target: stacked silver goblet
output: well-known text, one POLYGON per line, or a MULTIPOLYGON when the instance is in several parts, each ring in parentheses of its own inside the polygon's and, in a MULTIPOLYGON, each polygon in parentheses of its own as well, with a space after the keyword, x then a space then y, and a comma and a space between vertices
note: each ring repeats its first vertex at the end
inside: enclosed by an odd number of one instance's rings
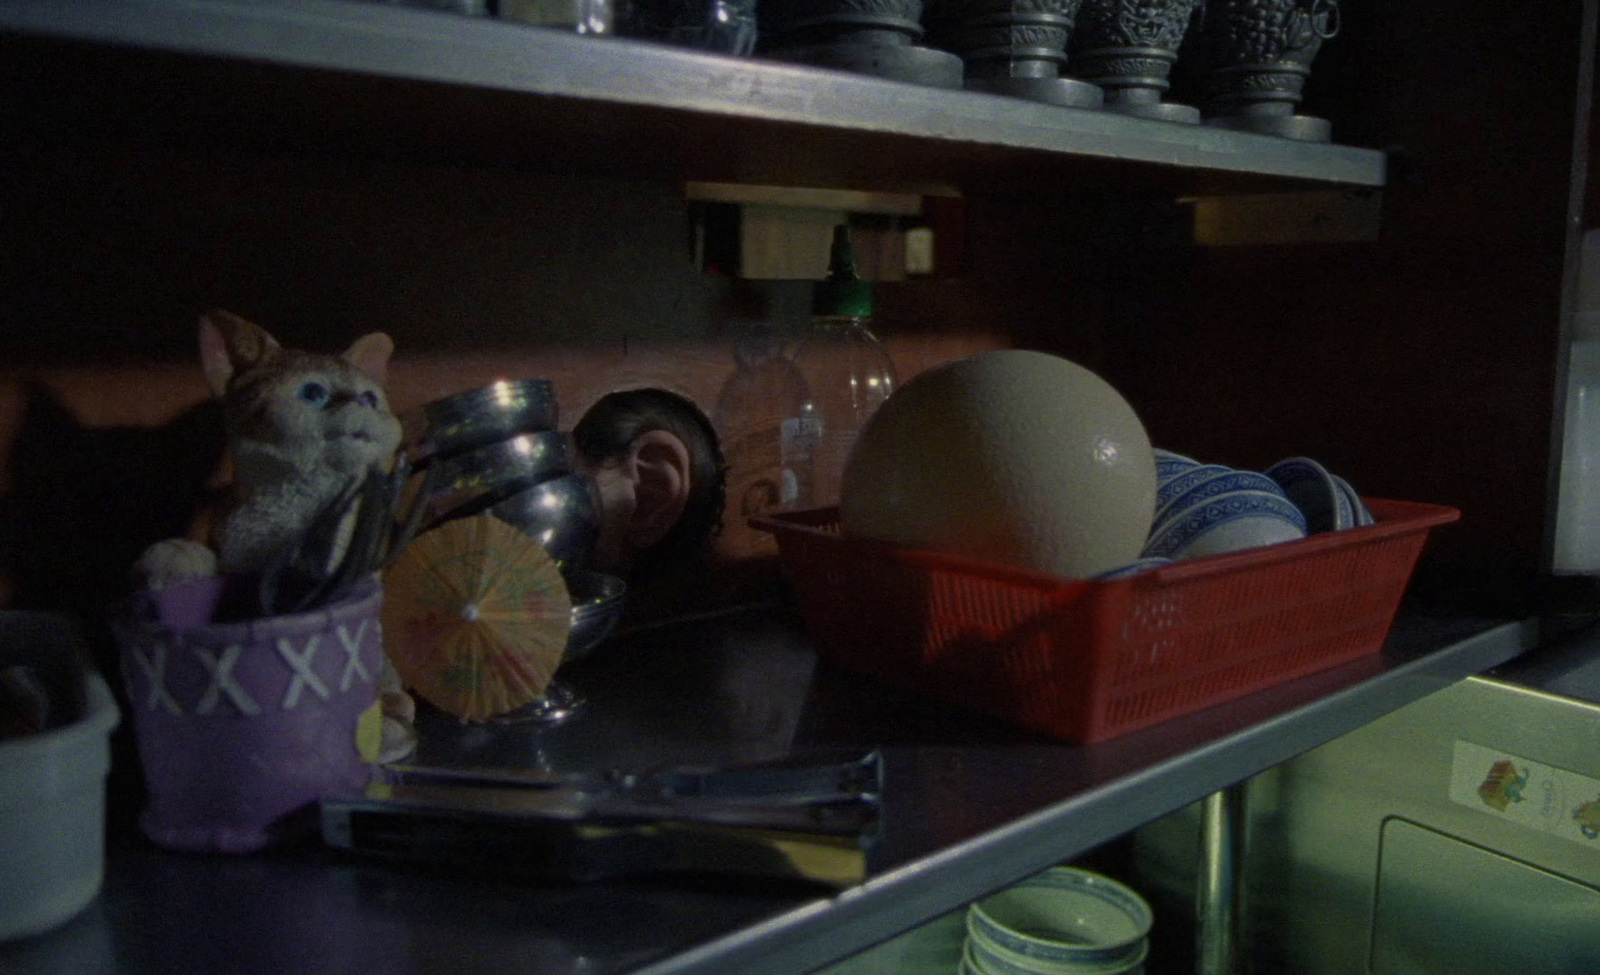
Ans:
MULTIPOLYGON (((487 512, 539 542, 556 563, 568 587, 574 609, 563 665, 587 654, 607 637, 620 616, 627 590, 623 580, 587 568, 600 528, 600 503, 594 480, 575 468, 575 451, 570 434, 557 430, 559 411, 552 384, 545 379, 505 381, 439 399, 401 415, 402 447, 414 471, 423 532, 451 520, 487 512)), ((558 673, 541 698, 499 720, 557 722, 568 716, 582 701, 558 673)))

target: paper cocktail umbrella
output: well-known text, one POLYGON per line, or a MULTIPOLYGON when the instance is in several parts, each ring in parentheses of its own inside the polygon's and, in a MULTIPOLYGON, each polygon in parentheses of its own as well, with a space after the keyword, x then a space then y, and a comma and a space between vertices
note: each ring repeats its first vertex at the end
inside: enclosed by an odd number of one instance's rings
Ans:
POLYGON ((386 651, 404 683, 438 708, 469 721, 484 721, 536 700, 545 692, 564 655, 572 617, 570 595, 556 563, 539 543, 491 515, 479 515, 448 522, 412 540, 386 571, 383 622, 386 651))

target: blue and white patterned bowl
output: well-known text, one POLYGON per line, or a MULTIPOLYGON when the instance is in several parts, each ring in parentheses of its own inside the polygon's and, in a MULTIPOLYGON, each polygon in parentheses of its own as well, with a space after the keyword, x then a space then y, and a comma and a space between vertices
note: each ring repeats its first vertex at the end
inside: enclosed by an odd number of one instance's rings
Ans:
POLYGON ((1190 509, 1207 503, 1218 496, 1238 491, 1260 491, 1283 496, 1284 492, 1272 479, 1261 473, 1212 465, 1205 465, 1175 479, 1172 484, 1176 490, 1170 491, 1165 499, 1161 498, 1158 490, 1157 508, 1152 520, 1152 536, 1162 531, 1169 522, 1181 517, 1190 509))
MULTIPOLYGON (((1139 943, 1131 954, 1119 958, 1078 962, 1050 962, 1008 951, 992 941, 973 933, 966 938, 962 959, 970 975, 1143 975, 1145 961, 1149 953, 1148 940, 1139 943)), ((880 969, 872 975, 883 975, 884 969, 880 969)))
POLYGON ((1198 461, 1184 455, 1160 448, 1153 448, 1153 454, 1155 459, 1158 484, 1189 469, 1200 465, 1198 461))
POLYGON ((1356 527, 1363 527, 1375 524, 1375 518, 1350 483, 1342 477, 1333 474, 1334 482, 1345 496, 1350 504, 1354 515, 1354 523, 1356 527))
POLYGON ((1299 509, 1279 491, 1243 489, 1209 494, 1195 504, 1187 505, 1157 526, 1141 555, 1184 560, 1285 542, 1306 537, 1306 522, 1299 509))
MULTIPOLYGON (((1075 867, 1056 867, 970 905, 966 918, 969 950, 976 941, 992 947, 1018 967, 1036 971, 1121 971, 1143 962, 1153 918, 1148 902, 1133 889, 1108 877, 1075 867)), ((972 958, 978 971, 988 967, 972 958)))
POLYGON ((1280 486, 1287 497, 1299 507, 1305 518, 1309 533, 1344 530, 1356 526, 1356 514, 1350 498, 1339 486, 1332 474, 1318 462, 1306 457, 1292 457, 1280 461, 1267 469, 1264 473, 1280 486))
POLYGON ((1155 556, 1156 557, 1142 557, 1127 564, 1100 574, 1092 578, 1099 581, 1109 581, 1128 578, 1146 571, 1172 564, 1172 560, 1168 558, 1155 556))
MULTIPOLYGON (((1163 512, 1172 502, 1200 484, 1223 475, 1248 472, 1237 472, 1232 468, 1221 465, 1209 464, 1202 464, 1193 466, 1163 482, 1158 479, 1153 525, 1159 523, 1163 512)), ((1246 479, 1253 483, 1254 478, 1246 479)))

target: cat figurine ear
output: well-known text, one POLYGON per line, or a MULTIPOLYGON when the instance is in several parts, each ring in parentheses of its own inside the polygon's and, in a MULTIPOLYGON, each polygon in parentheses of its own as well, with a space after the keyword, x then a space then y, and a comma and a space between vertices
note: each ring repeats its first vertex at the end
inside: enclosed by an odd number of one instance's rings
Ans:
POLYGON ((202 370, 209 387, 218 398, 223 396, 232 377, 240 371, 258 364, 281 348, 274 338, 263 329, 241 317, 219 309, 203 315, 200 320, 199 337, 202 370))
MULTIPOLYGON (((202 369, 209 387, 217 397, 223 396, 232 377, 237 373, 260 364, 280 350, 280 344, 262 328, 230 311, 214 310, 200 317, 199 337, 202 369)), ((394 349, 393 341, 383 332, 373 332, 355 341, 340 357, 381 385, 385 381, 388 363, 394 349)))
POLYGON ((389 336, 381 332, 373 332, 356 340, 341 356, 346 361, 381 385, 385 383, 388 363, 394 349, 394 344, 389 336))

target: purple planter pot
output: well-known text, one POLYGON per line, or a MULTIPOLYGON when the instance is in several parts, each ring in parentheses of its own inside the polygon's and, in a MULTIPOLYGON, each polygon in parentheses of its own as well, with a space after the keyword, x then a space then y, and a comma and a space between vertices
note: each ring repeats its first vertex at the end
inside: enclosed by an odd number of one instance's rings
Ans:
POLYGON ((185 850, 248 852, 301 833, 315 824, 299 815, 326 793, 363 788, 371 781, 381 729, 378 682, 383 660, 380 614, 383 592, 375 578, 342 602, 314 611, 219 625, 205 622, 221 583, 206 579, 142 597, 145 610, 131 609, 114 621, 136 741, 149 796, 140 827, 158 845, 185 850))

